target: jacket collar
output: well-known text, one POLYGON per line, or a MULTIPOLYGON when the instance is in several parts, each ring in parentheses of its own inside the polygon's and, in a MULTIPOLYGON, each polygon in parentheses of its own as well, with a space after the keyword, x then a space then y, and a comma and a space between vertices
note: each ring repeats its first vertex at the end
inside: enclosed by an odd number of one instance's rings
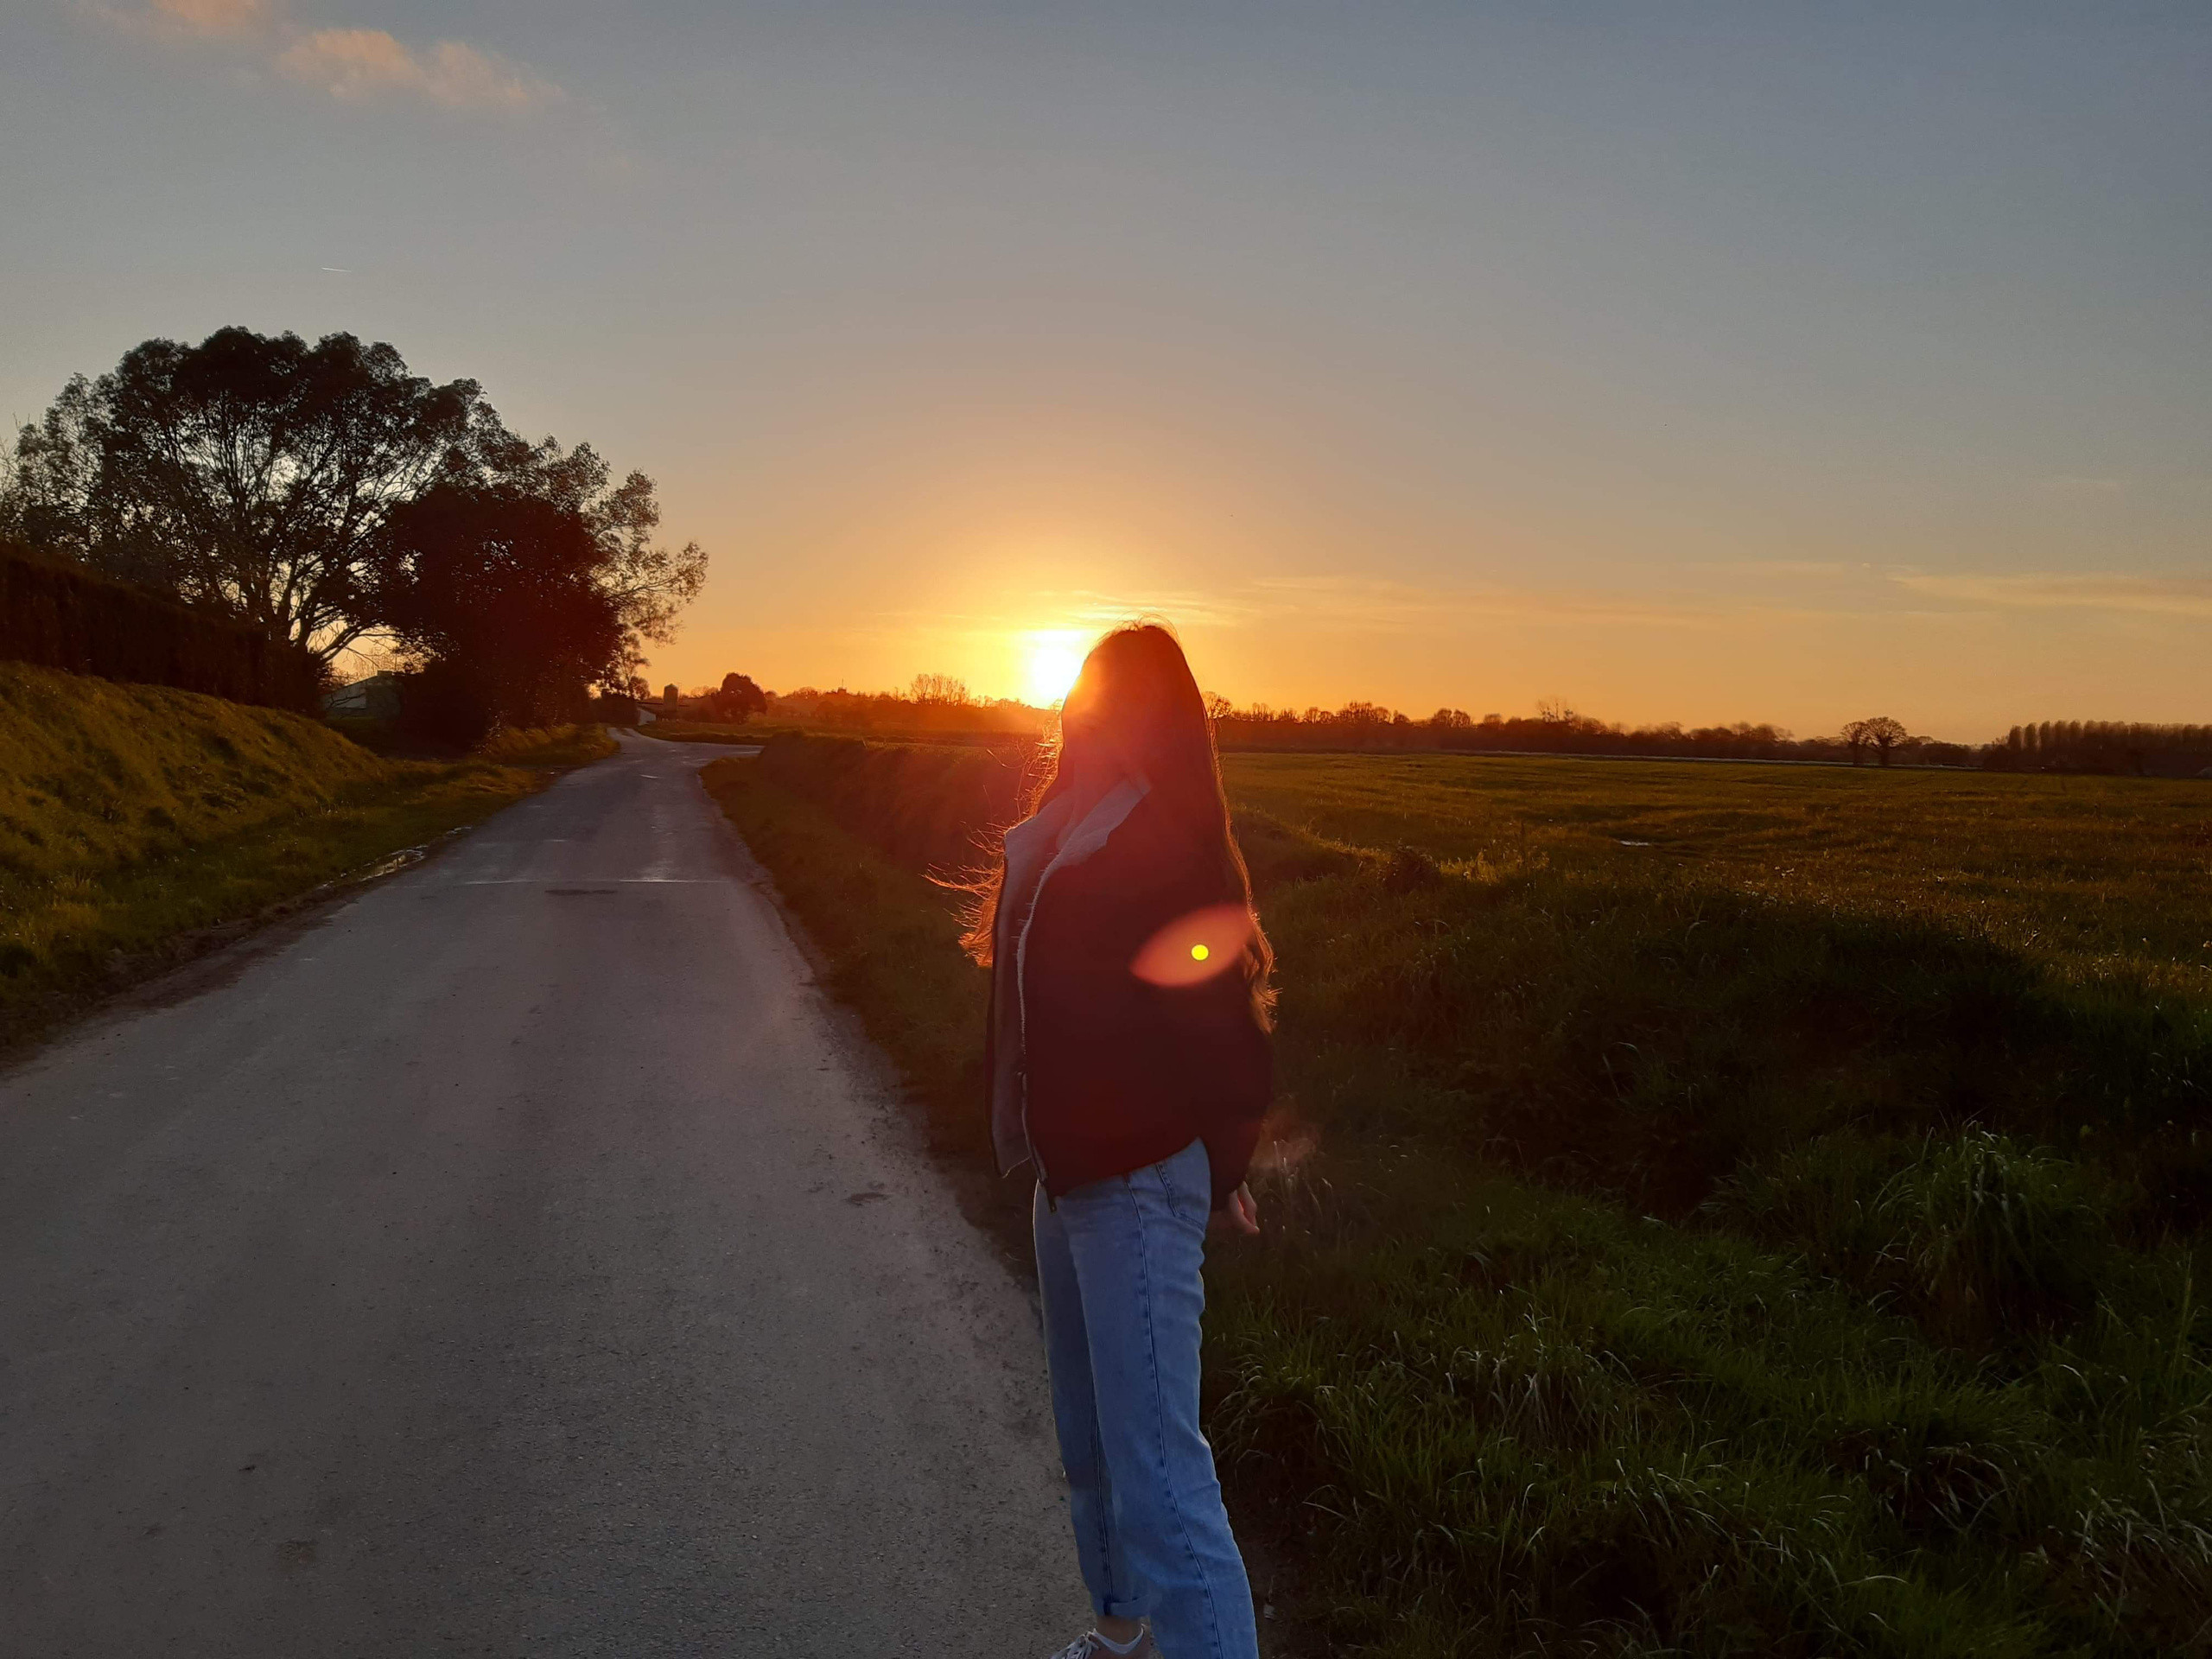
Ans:
POLYGON ((1043 861, 1045 868, 1034 879, 1039 888, 1057 870, 1083 862, 1100 850, 1150 790, 1146 780, 1124 779, 1106 792, 1078 821, 1059 834, 1069 815, 1066 798, 1050 803, 1029 818, 1008 829, 1002 841, 1009 887, 1027 887, 1029 874, 1043 861))
POLYGON ((1048 871, 1083 862, 1100 850, 1148 792, 1148 785, 1142 780, 1124 779, 1102 797, 1081 819, 1067 831, 1048 871))

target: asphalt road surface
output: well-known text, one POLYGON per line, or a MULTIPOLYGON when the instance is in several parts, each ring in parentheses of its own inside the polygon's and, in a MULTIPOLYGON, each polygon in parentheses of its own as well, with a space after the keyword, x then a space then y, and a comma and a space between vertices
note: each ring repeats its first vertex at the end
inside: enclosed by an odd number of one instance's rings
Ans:
POLYGON ((720 750, 624 736, 621 753, 510 809, 414 868, 93 1020, 0 1074, 0 1652, 13 1659, 153 1655, 1041 1655, 1082 1623, 1031 1300, 942 1190, 868 1055, 846 1035, 695 772, 720 750))

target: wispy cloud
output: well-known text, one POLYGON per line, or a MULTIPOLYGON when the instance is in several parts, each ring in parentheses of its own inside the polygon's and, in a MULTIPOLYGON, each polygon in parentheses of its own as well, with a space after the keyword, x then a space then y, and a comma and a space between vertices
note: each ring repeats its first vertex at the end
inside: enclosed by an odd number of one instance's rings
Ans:
POLYGON ((1092 633, 1134 620, 1164 619, 1179 629, 1238 627, 1264 614, 1248 596, 1193 590, 1133 589, 1121 591, 1039 589, 1022 592, 1016 601, 985 610, 892 609, 869 613, 871 624, 893 635, 919 627, 938 627, 982 636, 1039 631, 1092 633))
POLYGON ((557 103, 568 96, 562 87, 533 69, 481 47, 450 39, 414 46, 385 29, 338 27, 311 28, 293 21, 280 0, 147 0, 135 6, 100 5, 100 14, 132 32, 168 45, 198 43, 227 47, 262 67, 346 103, 408 99, 451 109, 520 112, 557 103))
POLYGON ((1755 559, 1696 561, 1685 567, 1692 570, 1734 577, 1771 578, 1780 580, 1847 580, 1887 579, 1890 575, 1910 569, 1905 566, 1876 563, 1864 560, 1755 559))
POLYGON ((882 613, 887 626, 906 627, 925 620, 989 633, 1039 626, 1040 618, 1077 631, 1100 631, 1135 619, 1160 618, 1185 631, 1325 624, 1332 630, 1419 637, 1484 620, 1647 626, 1710 626, 1755 611, 1770 616, 1784 613, 1773 605, 1508 586, 1433 588, 1356 575, 1255 577, 1217 590, 1158 588, 1036 590, 1023 594, 1018 605, 987 613, 893 612, 882 613))
POLYGON ((1900 607, 1929 615, 1955 614, 1962 611, 2043 610, 2107 611, 2186 617, 2212 616, 2212 577, 2055 572, 1993 574, 1930 572, 1910 565, 1837 562, 1758 561, 1711 564, 1701 569, 1769 581, 1770 586, 1819 597, 1808 602, 1822 615, 1898 613, 1900 607))
POLYGON ((181 35, 199 35, 225 36, 247 35, 269 27, 274 19, 271 0, 153 0, 140 11, 117 9, 111 12, 118 20, 181 35))
POLYGON ((341 101, 361 102, 388 96, 414 96, 448 107, 524 110, 559 99, 561 89, 527 67, 465 42, 445 40, 418 52, 382 29, 327 29, 300 36, 277 55, 276 67, 294 79, 319 87, 341 101))
POLYGON ((2126 488, 2126 480, 2113 477, 2075 474, 2052 474, 2036 479, 2037 487, 2046 494, 2073 499, 2091 499, 2117 495, 2126 488))
POLYGON ((2190 617, 2212 616, 2212 578, 2121 576, 2097 575, 1938 575, 1901 566, 1837 561, 1780 561, 1704 566, 1706 571, 1764 574, 1777 581, 1763 589, 1738 582, 1738 591, 1656 592, 1501 583, 1424 586, 1358 574, 1254 576, 1219 588, 1035 589, 1001 607, 974 612, 893 610, 855 620, 854 626, 895 639, 932 628, 980 640, 1046 626, 1087 634, 1139 618, 1163 618, 1185 633, 1258 628, 1294 632, 1318 627, 1334 634, 1427 639, 1488 624, 1539 627, 1661 629, 1701 636, 1793 623, 1953 617, 1962 612, 2028 609, 2104 610, 2190 617))
POLYGON ((1248 588, 1256 614, 1274 620, 1303 615, 1368 632, 1420 633, 1474 619, 1508 619, 1535 622, 1556 620, 1604 624, 1705 626, 1754 610, 1770 613, 1774 607, 1709 596, 1687 600, 1630 593, 1593 594, 1572 588, 1493 585, 1432 588, 1359 575, 1256 578, 1248 588))
POLYGON ((1072 625, 1102 630, 1136 619, 1165 617, 1179 626, 1224 627, 1240 626, 1254 619, 1257 613, 1248 597, 1215 592, 1141 589, 1114 593, 1084 589, 1058 598, 1072 625))
POLYGON ((2212 616, 2212 578, 2101 575, 2026 574, 2010 575, 1944 575, 1914 574, 1892 578, 1901 588, 1929 596, 1999 608, 2106 610, 2193 617, 2212 616))

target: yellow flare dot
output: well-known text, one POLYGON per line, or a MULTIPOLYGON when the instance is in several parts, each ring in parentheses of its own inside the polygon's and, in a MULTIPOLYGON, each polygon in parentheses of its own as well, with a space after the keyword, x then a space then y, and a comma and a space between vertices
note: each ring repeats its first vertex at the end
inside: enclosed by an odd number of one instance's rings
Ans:
POLYGON ((1193 944, 1191 950, 1192 957, 1195 960, 1202 962, 1207 960, 1210 955, 1209 947, 1204 944, 1193 944))

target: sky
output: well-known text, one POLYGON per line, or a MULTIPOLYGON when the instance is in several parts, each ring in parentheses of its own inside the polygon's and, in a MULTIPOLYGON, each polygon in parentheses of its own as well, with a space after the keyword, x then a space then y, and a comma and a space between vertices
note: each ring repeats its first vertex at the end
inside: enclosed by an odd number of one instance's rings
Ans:
POLYGON ((2041 718, 2212 721, 2212 7, 2101 3, 1245 4, 747 4, 697 0, 6 0, 0 22, 0 418, 35 419, 72 372, 100 372, 143 338, 199 339, 222 325, 390 340, 421 374, 472 378, 518 430, 578 441, 658 480, 668 537, 709 550, 710 583, 651 679, 881 689, 946 672, 984 695, 1021 695, 1092 629, 1141 613, 1176 624, 1204 686, 1236 701, 1528 714, 1542 699, 1626 722, 1773 721, 1808 736, 1874 712, 1961 741, 2041 718))

